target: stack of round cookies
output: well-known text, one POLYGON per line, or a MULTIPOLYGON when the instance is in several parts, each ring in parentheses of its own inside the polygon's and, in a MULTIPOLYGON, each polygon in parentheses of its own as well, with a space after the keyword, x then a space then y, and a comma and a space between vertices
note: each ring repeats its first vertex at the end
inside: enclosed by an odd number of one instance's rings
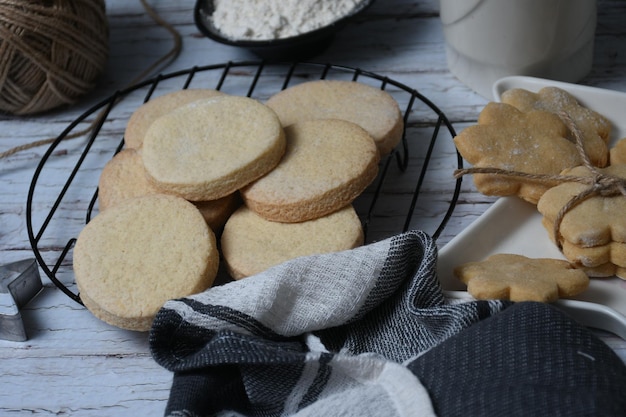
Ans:
POLYGON ((255 274, 289 259, 314 254, 344 250, 356 247, 363 243, 363 232, 361 222, 351 204, 377 176, 380 156, 390 152, 400 141, 403 133, 403 119, 397 102, 385 91, 361 83, 342 81, 319 80, 300 84, 286 89, 270 97, 266 103, 278 116, 286 134, 287 146, 285 154, 278 166, 269 173, 241 190, 245 205, 234 213, 226 224, 221 239, 221 249, 228 271, 233 278, 238 279, 255 274))
POLYGON ((155 314, 165 301, 199 292, 212 285, 217 274, 220 251, 227 271, 236 279, 252 275, 294 257, 350 249, 363 244, 363 229, 351 202, 376 178, 381 153, 387 153, 400 141, 403 131, 403 121, 398 105, 387 92, 360 83, 345 81, 322 81, 306 83, 283 91, 264 104, 251 98, 228 95, 212 90, 182 90, 152 99, 137 109, 130 118, 125 133, 125 147, 105 165, 99 180, 99 214, 80 232, 74 252, 74 269, 81 298, 88 309, 101 319, 116 326, 134 330, 148 330, 155 314), (288 118, 280 109, 282 105, 291 110, 288 118))
POLYGON ((220 227, 232 211, 237 190, 264 175, 276 166, 282 157, 286 145, 284 133, 277 116, 269 108, 249 98, 233 97, 213 92, 190 90, 169 95, 178 106, 166 105, 167 111, 151 103, 170 103, 166 98, 146 104, 137 111, 128 126, 130 132, 143 130, 143 135, 135 136, 134 145, 120 152, 107 165, 100 176, 99 189, 102 200, 101 212, 79 233, 74 252, 75 277, 82 302, 97 317, 116 326, 133 330, 148 330, 156 313, 167 300, 182 297, 205 290, 213 284, 219 265, 219 252, 213 227, 220 227))

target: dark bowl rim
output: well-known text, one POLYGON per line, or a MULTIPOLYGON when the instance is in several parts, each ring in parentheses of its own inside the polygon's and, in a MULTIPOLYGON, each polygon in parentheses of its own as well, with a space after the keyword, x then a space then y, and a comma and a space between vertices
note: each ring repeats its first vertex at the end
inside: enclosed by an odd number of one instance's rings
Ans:
POLYGON ((375 0, 364 0, 362 4, 346 16, 317 29, 295 36, 284 38, 265 40, 236 40, 224 36, 211 24, 209 18, 211 15, 206 13, 205 9, 213 4, 213 0, 196 0, 194 11, 194 20, 197 27, 204 35, 211 39, 220 43, 233 46, 258 48, 269 47, 279 47, 296 45, 305 42, 330 36, 347 24, 352 19, 371 6, 375 0))

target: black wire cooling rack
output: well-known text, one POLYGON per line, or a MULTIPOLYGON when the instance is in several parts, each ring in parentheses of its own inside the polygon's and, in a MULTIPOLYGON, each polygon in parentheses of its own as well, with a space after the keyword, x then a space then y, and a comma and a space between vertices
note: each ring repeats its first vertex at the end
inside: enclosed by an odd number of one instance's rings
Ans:
POLYGON ((381 160, 378 178, 353 204, 362 221, 367 243, 411 229, 419 228, 438 238, 452 214, 460 192, 461 180, 452 178, 453 169, 462 168, 462 159, 455 149, 446 153, 443 159, 437 147, 449 147, 455 134, 453 127, 441 110, 415 89, 387 77, 359 69, 330 64, 299 62, 294 63, 230 62, 222 64, 201 66, 161 75, 117 92, 76 118, 52 143, 36 169, 28 192, 26 216, 29 240, 39 265, 52 282, 73 300, 82 304, 74 282, 72 267, 72 250, 79 232, 90 219, 97 214, 97 184, 102 167, 124 146, 123 136, 126 123, 134 110, 153 97, 185 88, 213 88, 229 94, 243 95, 263 101, 275 93, 292 85, 316 79, 339 79, 356 81, 381 88, 390 93, 399 103, 404 115, 405 129, 402 141, 394 151, 381 160), (450 164, 449 178, 429 178, 432 164, 450 164), (66 178, 60 185, 58 178, 66 178), (427 206, 428 212, 420 211, 427 206))

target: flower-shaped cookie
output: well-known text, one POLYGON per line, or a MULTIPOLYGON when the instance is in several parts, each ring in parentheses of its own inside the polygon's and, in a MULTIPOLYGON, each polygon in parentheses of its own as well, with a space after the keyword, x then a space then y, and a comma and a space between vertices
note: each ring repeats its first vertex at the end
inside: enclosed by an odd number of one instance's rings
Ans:
MULTIPOLYGON (((563 112, 568 114, 582 134, 585 151, 593 165, 600 167, 606 166, 608 162, 608 144, 612 127, 610 121, 600 114, 581 105, 574 96, 562 89, 555 87, 544 87, 536 93, 523 89, 512 89, 504 92, 501 97, 502 102, 509 104, 524 112, 539 110, 548 111, 558 115, 563 112)), ((576 142, 571 131, 568 137, 571 141, 576 142)))
POLYGON ((626 138, 623 138, 617 142, 610 150, 610 165, 622 164, 626 164, 626 138))
POLYGON ((575 268, 568 262, 564 260, 543 258, 529 258, 521 255, 509 254, 495 254, 482 261, 465 263, 456 267, 453 272, 467 287, 468 292, 476 299, 508 299, 514 301, 530 301, 551 302, 563 297, 569 297, 579 294, 589 286, 589 279, 585 272, 575 268))
POLYGON ((596 267, 579 267, 590 277, 599 278, 616 276, 622 279, 626 280, 626 267, 621 267, 612 263, 607 263, 596 267))
MULTIPOLYGON (((583 200, 567 211, 563 216, 559 228, 558 242, 564 240, 580 247, 586 248, 606 245, 612 242, 626 243, 626 196, 619 194, 611 196, 596 195, 583 200)), ((590 185, 574 182, 565 182, 546 191, 539 201, 537 207, 538 211, 544 216, 543 223, 552 235, 554 224, 561 209, 569 203, 571 199, 588 189, 590 185)), ((626 164, 617 164, 598 170, 599 173, 612 176, 626 180, 626 164)), ((587 167, 580 166, 565 171, 561 174, 579 177, 593 177, 591 172, 587 167)))
POLYGON ((578 266, 595 268, 606 265, 610 263, 622 267, 626 268, 626 243, 617 242, 613 242, 603 245, 586 248, 575 245, 567 241, 562 242, 563 249, 563 253, 568 260, 578 266))
MULTIPOLYGON (((507 171, 515 171, 533 175, 558 175, 563 169, 580 165, 583 161, 574 143, 567 139, 568 129, 558 116, 550 112, 537 110, 523 112, 508 104, 491 102, 480 113, 477 124, 464 129, 454 139, 455 144, 461 155, 474 167, 485 168, 495 168, 507 171)), ((510 195, 517 195, 525 200, 535 204, 544 192, 556 183, 548 181, 508 175, 475 173, 472 177, 477 188, 482 194, 499 196, 510 195)))

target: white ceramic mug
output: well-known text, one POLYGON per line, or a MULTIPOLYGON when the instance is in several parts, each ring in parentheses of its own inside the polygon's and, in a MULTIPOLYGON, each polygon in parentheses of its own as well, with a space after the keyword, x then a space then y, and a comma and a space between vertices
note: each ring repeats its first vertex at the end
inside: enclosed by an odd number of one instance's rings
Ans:
POLYGON ((450 71, 465 84, 486 98, 491 98, 492 84, 501 77, 512 75, 526 75, 576 83, 590 71, 593 59, 593 47, 596 24, 596 0, 440 0, 440 14, 446 41, 447 59, 450 71))

